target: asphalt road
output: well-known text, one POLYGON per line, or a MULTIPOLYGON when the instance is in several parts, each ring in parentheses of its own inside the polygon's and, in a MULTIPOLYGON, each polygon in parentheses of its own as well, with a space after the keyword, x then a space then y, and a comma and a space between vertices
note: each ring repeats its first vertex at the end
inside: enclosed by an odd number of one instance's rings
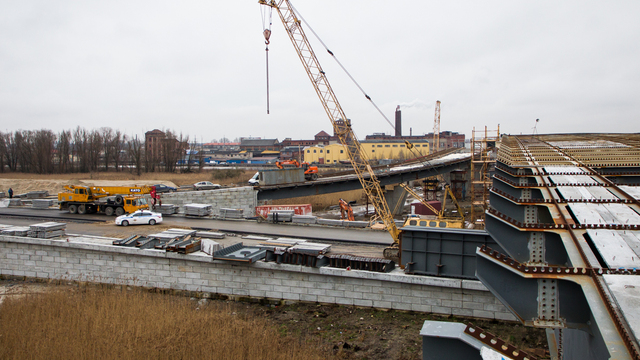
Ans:
MULTIPOLYGON (((250 220, 241 221, 186 218, 174 215, 164 217, 163 224, 171 226, 179 226, 216 231, 261 235, 302 238, 323 241, 358 243, 369 245, 391 245, 392 239, 388 232, 365 229, 351 229, 323 226, 283 224, 260 223, 250 220)), ((115 218, 97 214, 79 215, 53 209, 44 210, 27 208, 0 208, 0 224, 17 225, 25 226, 44 221, 54 221, 67 222, 67 232, 99 236, 104 235, 107 229, 104 224, 109 222, 113 223, 115 218), (97 224, 74 222, 74 220, 90 220, 103 221, 103 224, 97 224)))

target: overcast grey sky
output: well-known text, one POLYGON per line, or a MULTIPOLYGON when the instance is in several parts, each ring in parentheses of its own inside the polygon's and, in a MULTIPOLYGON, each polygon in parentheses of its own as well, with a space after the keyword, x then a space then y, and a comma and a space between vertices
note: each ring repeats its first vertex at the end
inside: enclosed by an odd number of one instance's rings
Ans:
MULTIPOLYGON (((174 130, 206 142, 222 137, 311 138, 322 129, 331 133, 331 125, 277 16, 274 12, 270 50, 271 115, 266 114, 265 56, 261 10, 256 0, 236 1, 66 1, 0 0, 0 131, 50 129, 56 132, 81 126, 89 129, 109 126, 133 136, 155 128, 174 130)), ((503 133, 531 133, 538 117, 538 133, 581 132, 640 132, 640 1, 387 1, 293 0, 294 6, 391 120, 398 104, 403 112, 403 133, 424 134, 432 131, 436 99, 442 101, 441 129, 470 134, 473 127, 495 129, 499 123, 503 133)), ((374 132, 394 132, 307 30, 313 47, 342 105, 360 139, 374 132)))

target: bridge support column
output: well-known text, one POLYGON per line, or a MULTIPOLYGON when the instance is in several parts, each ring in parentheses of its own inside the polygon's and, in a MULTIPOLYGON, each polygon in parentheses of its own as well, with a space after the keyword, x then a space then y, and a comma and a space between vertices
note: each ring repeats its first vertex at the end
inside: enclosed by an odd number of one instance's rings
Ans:
POLYGON ((393 215, 401 215, 408 194, 402 187, 395 185, 386 185, 384 188, 384 195, 388 206, 390 210, 393 215))

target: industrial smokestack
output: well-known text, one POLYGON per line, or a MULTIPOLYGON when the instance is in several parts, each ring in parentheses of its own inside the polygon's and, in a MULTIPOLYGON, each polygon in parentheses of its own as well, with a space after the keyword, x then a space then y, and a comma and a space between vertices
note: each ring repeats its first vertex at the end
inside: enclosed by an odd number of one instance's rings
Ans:
POLYGON ((398 105, 395 112, 395 136, 398 137, 402 136, 401 114, 400 107, 399 105, 398 105))

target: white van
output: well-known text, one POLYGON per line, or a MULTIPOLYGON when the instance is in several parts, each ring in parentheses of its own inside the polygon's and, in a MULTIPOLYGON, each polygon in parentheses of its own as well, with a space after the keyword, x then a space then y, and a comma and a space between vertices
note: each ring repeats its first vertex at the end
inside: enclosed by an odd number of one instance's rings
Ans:
POLYGON ((253 186, 255 186, 259 185, 259 172, 256 172, 252 178, 248 180, 248 183, 253 186))

